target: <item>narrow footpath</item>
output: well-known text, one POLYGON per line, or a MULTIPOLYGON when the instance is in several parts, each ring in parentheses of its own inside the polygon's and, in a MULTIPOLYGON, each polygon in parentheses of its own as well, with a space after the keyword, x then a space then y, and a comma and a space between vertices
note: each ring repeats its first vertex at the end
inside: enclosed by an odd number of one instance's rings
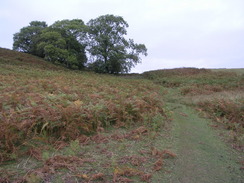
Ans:
POLYGON ((173 146, 176 151, 178 156, 174 166, 172 175, 167 182, 178 183, 244 183, 244 172, 240 170, 240 164, 237 163, 237 158, 238 154, 220 139, 215 130, 210 127, 208 120, 200 117, 195 110, 187 106, 182 104, 170 103, 170 105, 173 110, 173 123, 174 125, 173 130, 174 142, 173 146))

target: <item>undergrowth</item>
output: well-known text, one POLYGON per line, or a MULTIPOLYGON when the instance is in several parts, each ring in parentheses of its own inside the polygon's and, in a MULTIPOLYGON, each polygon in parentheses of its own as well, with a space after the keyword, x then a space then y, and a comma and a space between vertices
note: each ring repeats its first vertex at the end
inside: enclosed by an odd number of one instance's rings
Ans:
POLYGON ((180 68, 176 69, 172 69, 152 71, 146 72, 143 74, 146 78, 151 80, 156 83, 168 88, 173 88, 179 92, 183 96, 186 103, 193 105, 202 111, 203 111, 211 118, 230 132, 231 135, 229 135, 230 139, 234 142, 234 147, 239 150, 243 151, 244 143, 243 145, 244 131, 244 100, 243 96, 244 86, 244 77, 243 70, 239 69, 236 73, 234 69, 225 71, 226 70, 219 70, 221 71, 207 69, 187 68, 180 68))
POLYGON ((176 69, 160 70, 155 71, 151 71, 143 73, 145 77, 152 80, 156 83, 161 85, 165 87, 174 88, 179 88, 182 95, 193 95, 208 94, 212 94, 216 92, 236 90, 240 90, 244 89, 244 75, 241 76, 234 72, 226 72, 222 71, 218 72, 207 69, 185 68, 180 68, 176 69))
POLYGON ((229 135, 230 141, 231 139, 234 143, 233 147, 241 151, 244 151, 244 142, 243 144, 244 138, 244 98, 243 98, 236 100, 232 100, 227 98, 225 99, 217 99, 202 101, 203 102, 198 102, 198 105, 203 111, 207 113, 207 115, 217 122, 216 128, 219 125, 223 127, 227 130, 231 132, 229 135))
POLYGON ((242 93, 244 88, 244 75, 228 72, 218 72, 206 69, 185 68, 166 70, 151 71, 140 75, 126 75, 122 77, 97 74, 83 71, 72 71, 53 65, 33 56, 4 49, 0 49, 0 164, 0 182, 134 182, 140 182, 161 181, 163 175, 162 170, 166 172, 168 160, 177 156, 161 141, 169 139, 169 123, 171 111, 168 110, 162 94, 173 91, 172 95, 167 95, 176 99, 166 99, 170 102, 181 102, 178 93, 185 99, 190 98, 198 99, 192 104, 230 131, 234 140, 239 143, 238 149, 242 147, 244 123, 243 104, 244 104, 243 95, 235 97, 235 93, 242 93), (224 92, 228 93, 230 97, 217 98, 217 95, 224 92))
POLYGON ((0 121, 1 126, 0 133, 0 161, 4 161, 13 159, 25 153, 34 146, 38 146, 42 143, 54 144, 58 141, 69 141, 77 139, 81 135, 93 135, 99 130, 112 126, 119 127, 128 127, 137 124, 146 124, 150 126, 156 115, 161 121, 167 118, 164 108, 164 104, 158 92, 159 90, 157 86, 148 81, 140 80, 127 80, 122 78, 96 74, 88 72, 81 72, 69 71, 60 67, 57 67, 31 56, 10 51, 1 48, 0 57, 0 121))

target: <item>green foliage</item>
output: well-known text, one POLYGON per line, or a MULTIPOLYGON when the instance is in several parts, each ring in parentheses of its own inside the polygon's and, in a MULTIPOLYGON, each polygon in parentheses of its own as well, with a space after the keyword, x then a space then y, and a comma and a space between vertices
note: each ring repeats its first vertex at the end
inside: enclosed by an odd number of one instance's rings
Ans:
POLYGON ((46 151, 45 150, 42 154, 42 158, 45 162, 47 160, 51 157, 50 152, 46 151))
POLYGON ((158 131, 162 128, 160 127, 163 127, 165 123, 165 117, 160 114, 156 114, 158 115, 153 116, 151 124, 154 130, 154 131, 158 131))
POLYGON ((128 26, 127 22, 120 16, 109 15, 105 15, 89 21, 86 26, 83 21, 79 19, 57 21, 48 27, 45 22, 34 21, 30 23, 30 25, 21 29, 18 33, 14 34, 13 50, 29 53, 41 57, 50 62, 64 66, 71 69, 84 69, 87 61, 86 50, 89 54, 90 58, 89 69, 101 73, 128 73, 135 65, 141 61, 139 54, 147 55, 147 50, 144 44, 137 44, 131 39, 127 40, 123 37, 126 35, 126 29, 128 26))
POLYGON ((79 140, 72 140, 70 143, 70 147, 69 145, 66 149, 66 153, 65 154, 69 156, 74 156, 78 154, 81 150, 81 149, 80 145, 79 140))
POLYGON ((35 55, 41 56, 38 52, 37 44, 39 40, 39 37, 43 29, 44 30, 47 26, 48 25, 44 22, 38 21, 32 21, 29 26, 25 27, 22 28, 19 33, 15 33, 13 39, 14 41, 13 46, 13 50, 19 51, 32 54, 35 55))
POLYGON ((22 28, 19 33, 14 34, 14 44, 13 48, 14 50, 26 52, 31 54, 45 58, 45 60, 49 61, 53 63, 62 65, 71 69, 83 69, 85 64, 87 60, 85 53, 84 36, 86 34, 85 30, 85 26, 82 20, 78 20, 65 20, 56 22, 52 25, 48 27, 44 22, 31 22, 30 26, 22 28))
POLYGON ((64 37, 64 38, 66 42, 65 49, 67 49, 69 53, 66 59, 66 64, 64 61, 64 63, 68 68, 79 69, 83 69, 87 60, 85 52, 86 40, 87 28, 83 21, 79 19, 74 19, 72 20, 67 20, 57 21, 52 25, 50 26, 52 31, 52 29, 53 29, 61 33, 62 37, 64 37))
POLYGON ((136 64, 140 62, 139 54, 147 55, 147 50, 144 44, 135 44, 132 39, 126 40, 124 36, 127 34, 126 27, 127 29, 129 25, 123 18, 119 16, 109 15, 105 15, 99 17, 95 19, 90 20, 87 25, 89 29, 88 41, 87 45, 89 45, 87 49, 92 56, 91 64, 90 68, 98 72, 109 73, 125 73, 129 72, 132 67, 136 64))
POLYGON ((32 173, 26 176, 26 182, 29 183, 39 183, 43 181, 42 178, 34 173, 32 173))
MULTIPOLYGON (((53 25, 52 23, 51 28, 61 30, 63 31, 64 36, 68 37, 67 38, 71 36, 77 41, 80 43, 82 43, 86 40, 86 36, 87 28, 82 20, 78 19, 74 19, 72 20, 68 20, 56 21, 53 25)), ((72 47, 73 45, 72 41, 75 41, 71 39, 67 41, 69 41, 69 47, 72 47)))

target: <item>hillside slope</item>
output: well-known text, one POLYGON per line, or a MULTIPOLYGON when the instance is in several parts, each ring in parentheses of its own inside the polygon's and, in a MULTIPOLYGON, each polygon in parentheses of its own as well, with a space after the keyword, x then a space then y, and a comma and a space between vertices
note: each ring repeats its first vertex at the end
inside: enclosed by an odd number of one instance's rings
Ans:
POLYGON ((0 48, 0 182, 161 182, 198 183, 212 182, 241 183, 243 179, 242 165, 243 159, 243 135, 244 75, 231 72, 215 72, 205 69, 186 68, 167 70, 151 71, 139 76, 129 76, 123 77, 97 74, 90 72, 69 70, 52 64, 34 56, 0 48), (237 151, 230 147, 234 147, 237 151))
POLYGON ((190 68, 178 68, 180 69, 158 70, 144 73, 144 76, 157 84, 167 88, 167 94, 163 96, 166 103, 173 113, 172 130, 171 138, 172 136, 173 151, 177 153, 178 157, 173 167, 172 174, 166 177, 165 182, 179 183, 212 182, 241 183, 244 178, 243 170, 244 148, 244 91, 244 76, 242 73, 243 69, 233 69, 226 72, 222 70, 214 70, 190 68))
POLYGON ((3 48, 0 48, 0 63, 2 67, 2 71, 8 66, 14 66, 24 68, 28 68, 48 70, 65 70, 64 68, 56 66, 52 64, 47 62, 40 58, 29 54, 22 53, 7 49, 3 48))
POLYGON ((153 162, 157 158, 149 154, 138 156, 141 149, 146 149, 150 151, 154 144, 146 145, 151 138, 157 139, 156 132, 162 130, 168 120, 168 116, 159 87, 150 81, 138 79, 129 79, 80 71, 72 71, 53 65, 33 56, 4 49, 0 49, 0 162, 4 165, 0 169, 2 173, 0 181, 24 180, 26 181, 34 179, 46 181, 57 181, 56 173, 63 169, 68 170, 61 176, 65 179, 72 176, 74 180, 81 180, 89 177, 93 179, 111 180, 115 179, 122 180, 129 170, 133 170, 136 179, 149 180, 153 169, 153 162), (131 163, 130 158, 137 160, 142 159, 150 165, 146 168, 134 165, 126 165, 131 163), (131 149, 125 149, 141 139, 145 139, 131 149), (118 162, 125 158, 124 166, 120 167, 118 162), (87 169, 87 162, 92 167, 92 171, 87 169), (21 165, 24 160, 29 166, 21 165), (20 164, 21 169, 16 168, 16 164, 20 164), (124 156, 131 154, 131 158, 124 156), (109 160, 103 156, 110 156, 109 160), (79 170, 73 168, 79 166, 79 170))

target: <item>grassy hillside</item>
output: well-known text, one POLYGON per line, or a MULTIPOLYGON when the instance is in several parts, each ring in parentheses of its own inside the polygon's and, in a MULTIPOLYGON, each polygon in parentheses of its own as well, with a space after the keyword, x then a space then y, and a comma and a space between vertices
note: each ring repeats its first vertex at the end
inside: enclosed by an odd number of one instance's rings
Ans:
MULTIPOLYGON (((215 138, 212 132, 208 127, 204 118, 199 117, 191 107, 196 108, 203 116, 214 119, 213 126, 224 131, 235 148, 239 150, 243 149, 244 127, 244 76, 241 69, 229 71, 188 68, 152 71, 137 75, 111 76, 82 71, 74 71, 53 65, 37 57, 0 48, 0 182, 119 182, 162 182, 162 180, 178 180, 186 166, 193 166, 195 162, 185 162, 189 157, 187 144, 194 144, 197 150, 201 144, 196 139, 203 142, 205 138, 215 138), (174 129, 177 124, 183 128, 179 129, 181 136, 174 137, 174 129), (184 132, 197 132, 197 125, 202 127, 202 133, 191 133, 199 136, 190 136, 184 132), (172 178, 172 173, 176 165, 176 175, 172 178), (188 142, 190 138, 194 142, 188 142)), ((206 157, 219 162, 217 147, 210 156, 204 152, 199 151, 200 156, 194 155, 203 163, 206 157)), ((219 165, 224 167, 230 160, 227 152, 223 152, 227 161, 219 165)), ((189 169, 191 180, 198 179, 189 169)), ((218 139, 207 139, 211 142, 221 143, 218 139)), ((218 165, 212 162, 213 168, 219 170, 218 165)), ((197 162, 199 172, 204 168, 197 162)), ((221 144, 223 150, 226 144, 221 144)), ((208 143, 210 148, 214 144, 208 143)), ((223 171, 218 172, 220 177, 223 171)), ((209 175, 203 175, 203 179, 209 175)))
POLYGON ((144 76, 154 82, 171 90, 171 91, 178 92, 178 95, 184 97, 184 102, 188 104, 193 105, 200 111, 204 111, 206 114, 217 122, 215 125, 216 127, 220 126, 228 130, 228 136, 230 140, 234 143, 233 146, 238 149, 243 151, 244 143, 244 91, 244 69, 216 69, 212 70, 208 69, 184 68, 175 69, 163 70, 152 71, 144 73, 144 76))
POLYGON ((244 74, 244 69, 239 69, 236 68, 232 69, 212 69, 210 70, 218 72, 221 71, 228 72, 232 72, 236 73, 240 75, 244 74))
MULTIPOLYGON (((118 166, 117 162, 126 154, 130 154, 133 161, 143 162, 154 161, 156 157, 145 155, 147 157, 138 156, 138 151, 146 144, 142 144, 130 153, 126 147, 142 138, 154 138, 155 134, 164 126, 168 116, 160 92, 160 87, 147 80, 129 79, 106 75, 95 74, 90 72, 72 71, 50 64, 36 57, 21 53, 14 52, 6 49, 0 49, 0 161, 5 166, 1 169, 3 177, 0 181, 15 179, 30 182, 41 180, 47 180, 58 181, 54 174, 63 169, 69 170, 62 177, 66 178, 72 175, 74 180, 107 179, 111 176, 115 179, 122 179, 128 170, 133 170, 132 175, 142 180, 149 180, 154 166, 152 162, 147 169, 134 168, 130 165, 118 166), (22 167, 21 171, 13 167, 22 162, 27 160, 30 164, 28 168, 22 167), (103 147, 97 147, 105 141, 109 143, 103 147), (94 172, 87 169, 87 164, 94 168, 94 172), (116 156, 107 162, 106 156, 116 156), (73 167, 80 167, 83 171, 75 171, 73 167), (98 166, 97 161, 104 164, 98 166), (105 173, 104 165, 108 168, 105 173), (117 153, 124 152, 117 157, 117 153), (107 131, 113 128, 112 133, 107 131), (81 165, 85 163, 85 168, 81 165), (79 156, 82 151, 83 155, 79 156)), ((150 152, 153 143, 147 147, 150 152)))

